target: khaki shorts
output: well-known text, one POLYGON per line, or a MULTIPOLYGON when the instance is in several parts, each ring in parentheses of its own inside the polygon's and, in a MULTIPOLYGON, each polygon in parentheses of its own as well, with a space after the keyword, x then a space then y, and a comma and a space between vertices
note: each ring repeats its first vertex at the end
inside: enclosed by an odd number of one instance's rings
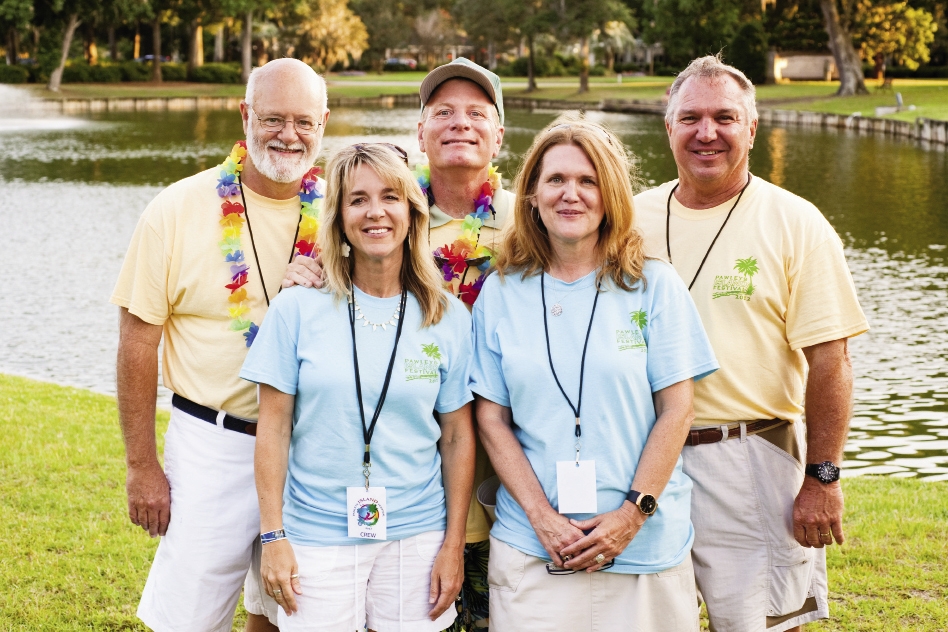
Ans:
POLYGON ((682 453, 684 471, 693 481, 691 517, 696 533, 692 554, 697 585, 708 608, 711 631, 716 632, 778 632, 829 616, 825 549, 804 548, 794 540, 792 528, 793 503, 803 481, 804 428, 802 423, 783 425, 756 435, 735 438, 719 443, 685 447, 682 453))
POLYGON ((490 632, 522 632, 526 630, 585 632, 613 632, 629 630, 647 630, 651 632, 697 632, 699 628, 697 598, 691 561, 687 559, 681 565, 659 573, 636 575, 602 572, 549 575, 545 561, 517 550, 491 536, 488 579, 490 587, 490 632))

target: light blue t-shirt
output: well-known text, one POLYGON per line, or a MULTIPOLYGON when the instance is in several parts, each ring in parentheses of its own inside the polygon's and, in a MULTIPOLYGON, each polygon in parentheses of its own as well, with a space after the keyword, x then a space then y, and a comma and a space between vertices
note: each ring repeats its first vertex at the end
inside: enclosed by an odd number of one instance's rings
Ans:
MULTIPOLYGON (((656 418, 652 394, 685 379, 704 377, 719 368, 693 302, 680 278, 668 263, 647 259, 644 269, 646 288, 626 292, 605 281, 598 301, 588 343, 581 410, 582 441, 581 460, 595 460, 598 514, 620 508, 629 490, 641 455, 656 418)), ((549 364, 544 331, 540 276, 522 278, 520 274, 508 274, 502 283, 496 274, 487 279, 474 307, 475 357, 471 388, 478 395, 512 409, 514 431, 552 507, 557 508, 556 462, 575 459, 575 416, 557 386, 549 364)), ((683 562, 693 542, 690 508, 691 480, 683 473, 680 457, 670 480, 658 500, 658 508, 619 557, 610 572, 640 574, 667 570, 683 562)), ((581 356, 595 296, 595 272, 570 284, 544 276, 547 316, 553 365, 566 394, 577 405, 581 356), (562 314, 554 317, 550 311, 555 303, 562 305, 562 314)), ((503 486, 497 495, 496 521, 490 534, 524 553, 549 560, 524 512, 503 486)), ((572 514, 568 517, 587 520, 593 514, 572 514)))
MULTIPOLYGON (((268 385, 296 397, 283 510, 284 528, 292 542, 312 546, 358 544, 360 540, 347 538, 346 487, 363 485, 362 463, 364 444, 356 392, 348 305, 323 291, 294 287, 280 293, 270 307, 239 374, 247 380, 268 385)), ((453 296, 440 323, 421 329, 422 316, 418 301, 409 293, 389 391, 371 441, 371 485, 387 488, 387 539, 395 540, 446 527, 446 507, 437 442, 442 434, 432 412, 446 413, 459 409, 473 398, 468 386, 472 357, 471 321, 467 309, 453 296)), ((356 338, 366 422, 369 426, 383 385, 396 334, 395 326, 374 329, 356 320, 356 338)), ((401 297, 375 298, 355 288, 355 297, 368 321, 380 324, 392 318, 401 297)))

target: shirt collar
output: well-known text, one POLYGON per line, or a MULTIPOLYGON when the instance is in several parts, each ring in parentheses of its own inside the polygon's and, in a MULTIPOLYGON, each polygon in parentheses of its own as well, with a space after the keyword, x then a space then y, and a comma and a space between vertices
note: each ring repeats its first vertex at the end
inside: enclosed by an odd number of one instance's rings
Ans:
MULTIPOLYGON (((503 187, 499 187, 494 193, 492 197, 492 204, 494 208, 494 213, 486 220, 484 225, 491 228, 501 228, 508 211, 508 207, 510 203, 509 197, 503 187)), ((429 207, 429 228, 434 229, 440 227, 448 223, 457 218, 452 217, 443 211, 435 204, 429 207)))

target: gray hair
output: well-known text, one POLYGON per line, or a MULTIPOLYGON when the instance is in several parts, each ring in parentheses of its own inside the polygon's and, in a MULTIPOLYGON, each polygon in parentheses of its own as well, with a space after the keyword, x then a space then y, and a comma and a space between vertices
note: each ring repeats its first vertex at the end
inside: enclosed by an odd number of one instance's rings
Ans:
POLYGON ((291 72, 296 71, 298 79, 305 81, 309 80, 310 86, 314 93, 320 95, 319 106, 324 113, 328 108, 328 100, 326 82, 312 67, 299 60, 292 58, 281 58, 269 62, 261 66, 252 69, 246 87, 244 100, 249 105, 253 106, 253 98, 256 92, 258 80, 273 72, 291 72))
POLYGON ((756 92, 753 84, 742 71, 723 62, 720 53, 716 55, 709 55, 695 59, 677 77, 670 88, 665 116, 666 124, 672 124, 681 87, 687 79, 691 77, 713 79, 728 75, 736 81, 742 91, 744 109, 749 121, 758 120, 758 114, 756 106, 756 92))

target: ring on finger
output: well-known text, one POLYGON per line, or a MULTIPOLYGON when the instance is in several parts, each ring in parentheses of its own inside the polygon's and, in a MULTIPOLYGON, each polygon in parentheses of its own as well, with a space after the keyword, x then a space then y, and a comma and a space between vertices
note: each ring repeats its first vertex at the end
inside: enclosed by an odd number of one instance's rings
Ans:
POLYGON ((299 574, 298 573, 290 575, 290 578, 293 579, 299 578, 299 574))
POLYGON ((604 554, 600 553, 594 559, 597 565, 598 564, 603 564, 605 560, 605 558, 604 554))
POLYGON ((572 556, 570 555, 566 555, 562 556, 563 561, 566 562, 570 561, 572 558, 572 556))

